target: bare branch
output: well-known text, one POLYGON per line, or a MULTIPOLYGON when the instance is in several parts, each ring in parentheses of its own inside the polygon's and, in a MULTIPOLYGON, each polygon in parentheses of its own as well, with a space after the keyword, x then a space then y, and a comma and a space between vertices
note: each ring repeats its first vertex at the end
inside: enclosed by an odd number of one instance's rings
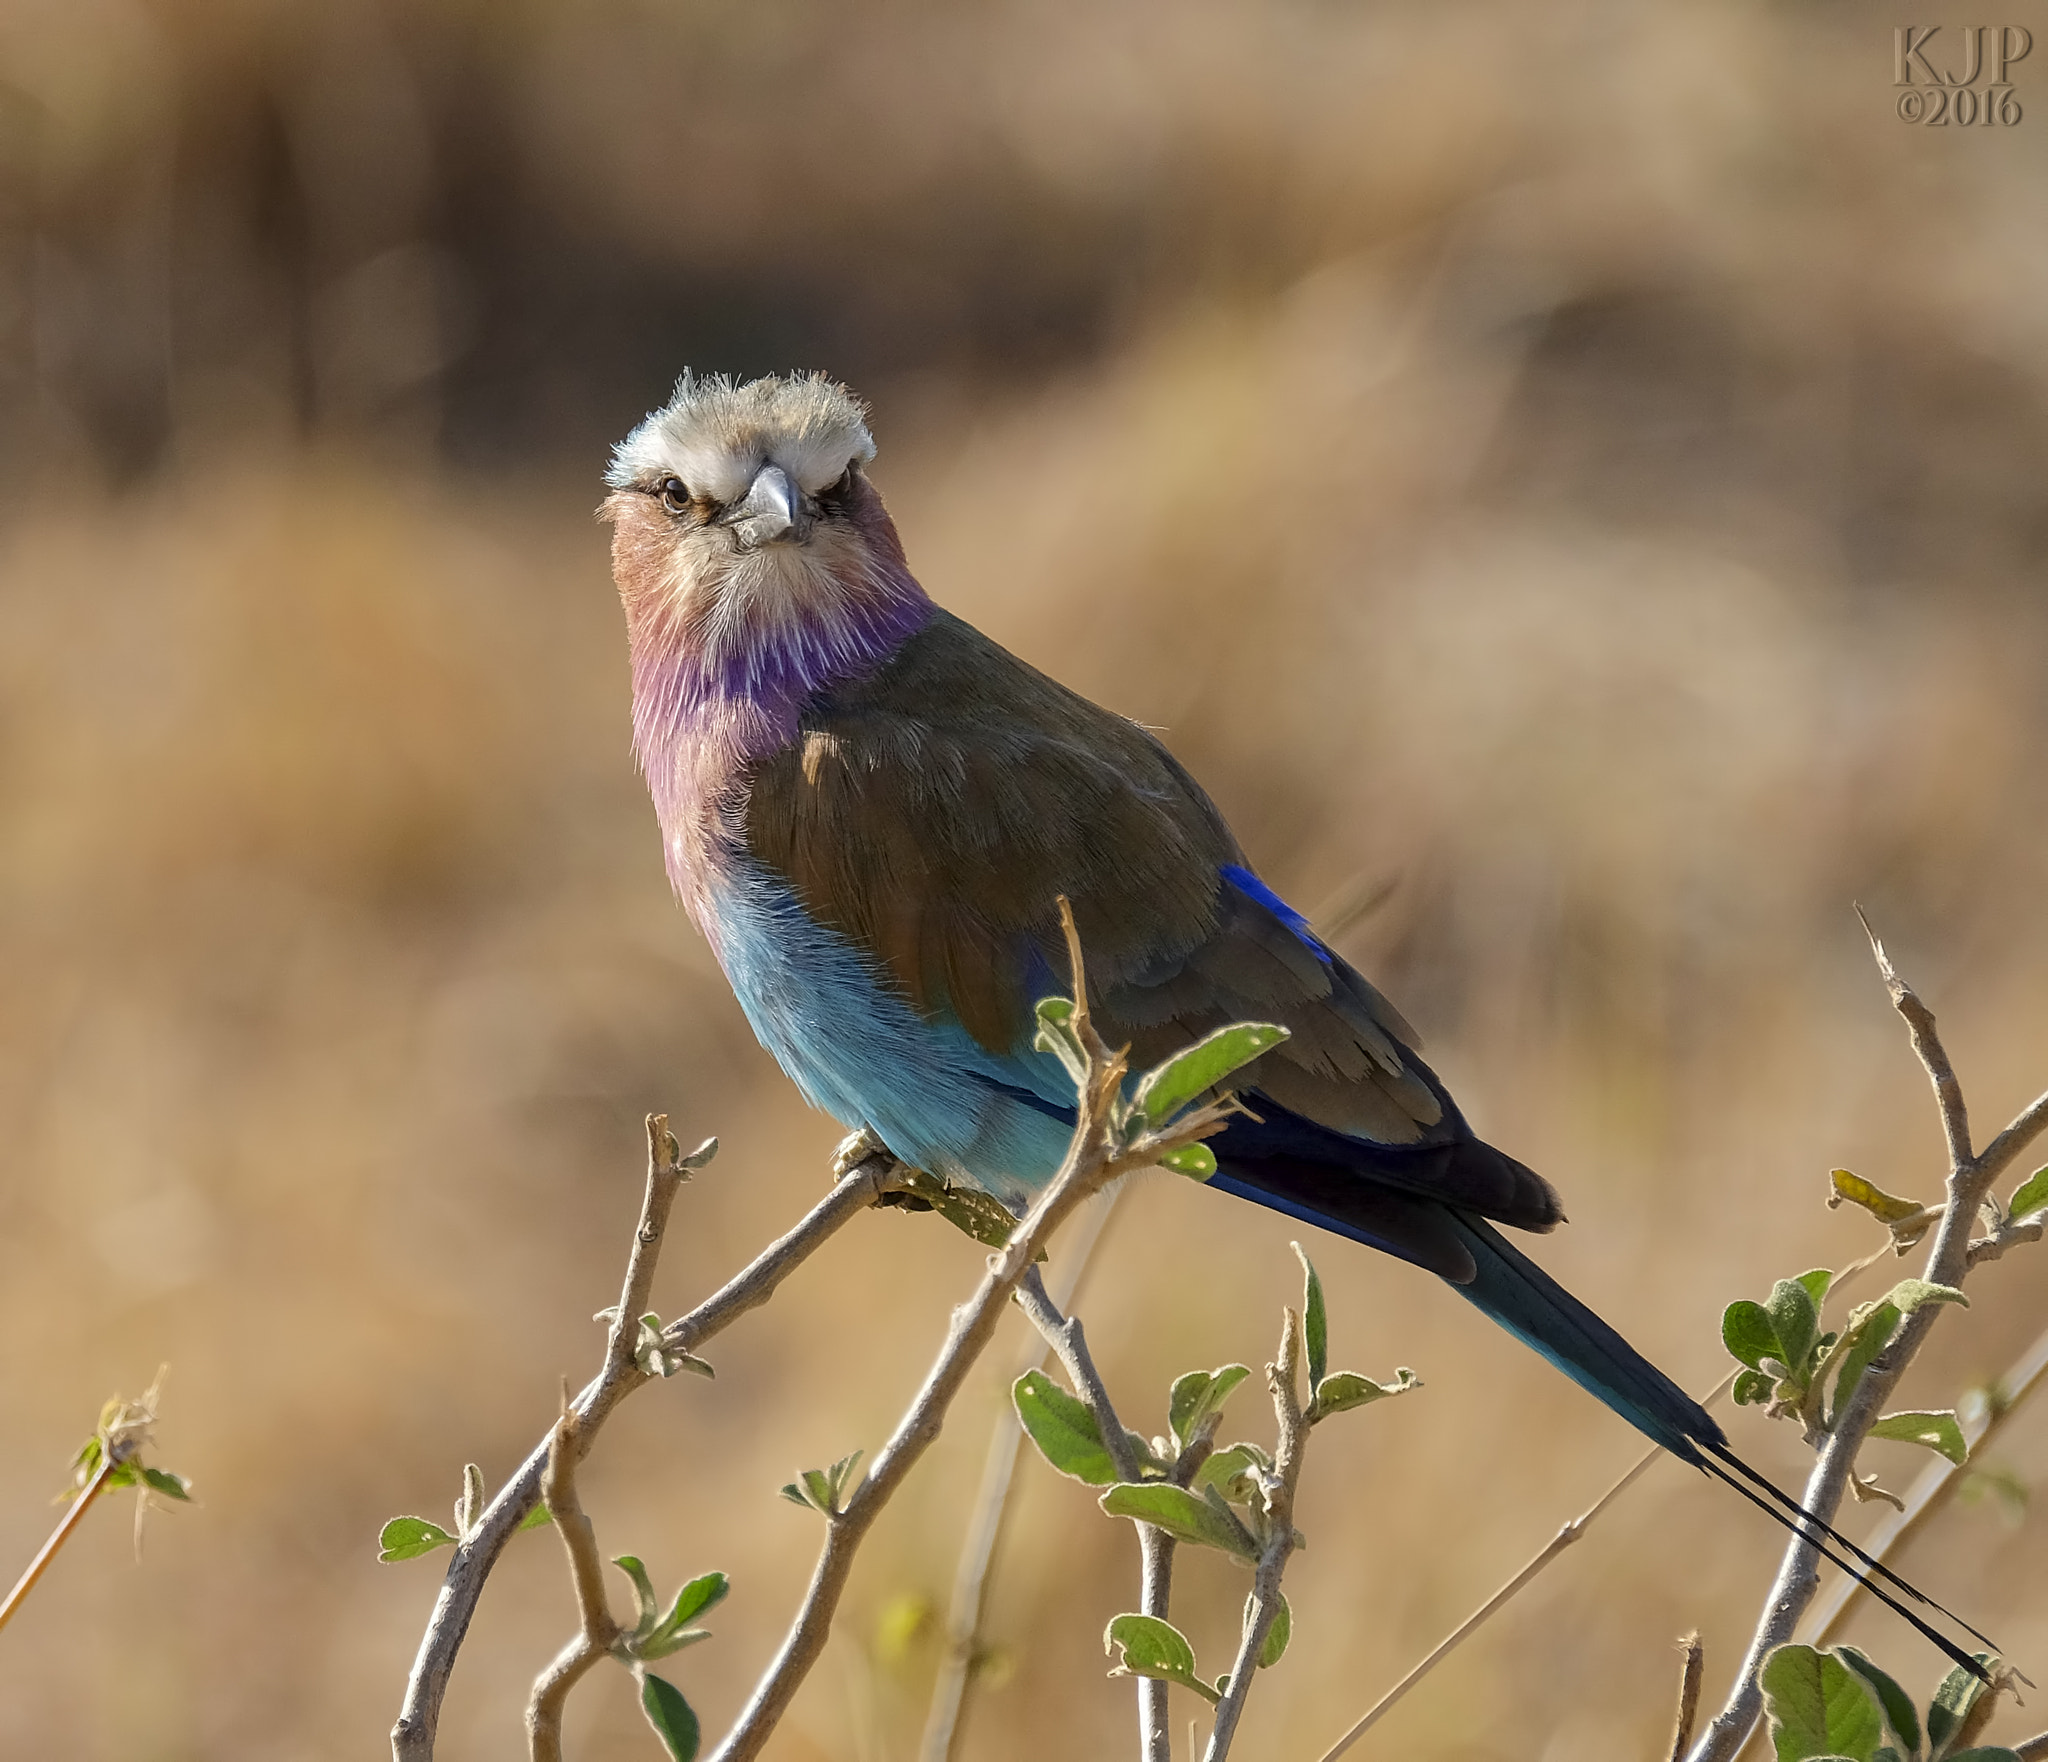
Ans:
POLYGON ((1999 1133, 1976 1159, 1977 1167, 1990 1179, 1995 1179, 2026 1146, 2048 1129, 2048 1092, 2044 1092, 1999 1133))
MULTIPOLYGON (((431 1762, 441 1705, 450 1675, 482 1591, 505 1546, 539 1501, 542 1477, 553 1435, 552 1430, 489 1504, 474 1529, 457 1546, 416 1657, 392 1737, 393 1762, 431 1762)), ((664 1343, 685 1351, 716 1335, 747 1311, 765 1302, 798 1266, 886 1190, 893 1161, 877 1155, 857 1165, 786 1235, 773 1243, 728 1284, 664 1331, 664 1343)), ((618 1402, 650 1379, 628 1355, 616 1375, 609 1374, 621 1325, 630 1320, 629 1342, 637 1338, 637 1321, 647 1286, 642 1285, 640 1299, 624 1303, 607 1343, 607 1372, 592 1380, 571 1403, 577 1421, 575 1451, 579 1458, 618 1402)), ((636 1286, 636 1267, 651 1281, 659 1237, 649 1242, 637 1231, 625 1287, 629 1300, 636 1286)), ((640 1230, 645 1231, 653 1216, 644 1200, 640 1230)), ((665 1134, 665 1117, 653 1116, 665 1134)), ((673 1139, 662 1145, 666 1157, 673 1139)))
MULTIPOLYGON (((542 1497, 567 1552, 579 1610, 579 1632, 536 1679, 526 1714, 530 1762, 561 1762, 561 1721, 568 1694, 589 1670, 606 1656, 621 1632, 609 1609, 602 1581, 602 1563, 590 1521, 579 1505, 574 1482, 578 1427, 564 1389, 564 1410, 550 1435, 542 1482, 542 1497)), ((636 1242, 636 1258, 645 1241, 636 1242)))
POLYGON ((1859 904, 1854 909, 1868 939, 1882 979, 1896 1009, 1907 1024, 1912 1045, 1933 1086, 1946 1139, 1952 1172, 1969 1165, 1972 1154, 1966 1106, 1958 1078, 1938 1035, 1934 1015, 1896 971, 1885 948, 1859 904))
POLYGON ((1681 1762, 1690 1743, 1698 1709, 1703 1675, 1704 1648, 1699 1634, 1695 1632, 1684 1637, 1679 1643, 1684 1656, 1678 1705, 1669 1753, 1669 1762, 1681 1762))
POLYGON ((2044 1732, 2035 1737, 2011 1746, 2021 1762, 2048 1762, 2048 1732, 2044 1732))
POLYGON ((1292 1516, 1308 1431, 1297 1389, 1300 1353, 1300 1320, 1291 1308, 1284 1309, 1279 1355, 1266 1369, 1276 1417, 1277 1439, 1274 1468, 1264 1487, 1266 1535, 1255 1570, 1253 1591, 1244 1618, 1239 1647, 1227 1687, 1217 1709, 1204 1762, 1225 1762, 1258 1666, 1259 1656, 1280 1606, 1280 1588, 1285 1566, 1296 1544, 1292 1516))

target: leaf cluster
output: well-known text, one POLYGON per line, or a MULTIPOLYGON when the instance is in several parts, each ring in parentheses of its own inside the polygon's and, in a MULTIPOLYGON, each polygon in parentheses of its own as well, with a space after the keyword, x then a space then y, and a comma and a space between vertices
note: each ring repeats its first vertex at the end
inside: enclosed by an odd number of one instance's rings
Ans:
MULTIPOLYGON (((1922 1717, 1903 1688, 1859 1649, 1844 1645, 1820 1652, 1805 1644, 1788 1644, 1771 1652, 1759 1676, 1778 1762, 2019 1762, 2015 1752, 2007 1748, 1974 1744, 1995 1705, 1995 1692, 1987 1682, 1958 1665, 1943 1679, 1922 1717)), ((1979 1665, 1992 1666, 1991 1654, 1978 1653, 1979 1665)))
MULTIPOLYGON (((1735 1379, 1732 1395, 1738 1404, 1765 1406, 1772 1417, 1795 1417, 1814 1440, 1831 1432, 1866 1369, 1893 1339, 1905 1317, 1928 1303, 1968 1304, 1961 1290, 1915 1278, 1900 1280, 1886 1296, 1853 1309, 1839 1331, 1822 1331, 1818 1314, 1834 1278, 1827 1269, 1818 1269, 1776 1283, 1766 1301, 1737 1300, 1724 1310, 1721 1335, 1730 1354, 1746 1367, 1735 1379)), ((1915 1411, 1889 1414, 1876 1421, 1870 1435, 1921 1444, 1961 1464, 1968 1449, 1954 1411, 1915 1411)))
POLYGON ((780 1488, 781 1497, 795 1504, 815 1510, 829 1518, 838 1516, 845 1509, 845 1496, 850 1485, 857 1486, 855 1471, 864 1451, 856 1450, 827 1468, 803 1470, 798 1479, 780 1488))

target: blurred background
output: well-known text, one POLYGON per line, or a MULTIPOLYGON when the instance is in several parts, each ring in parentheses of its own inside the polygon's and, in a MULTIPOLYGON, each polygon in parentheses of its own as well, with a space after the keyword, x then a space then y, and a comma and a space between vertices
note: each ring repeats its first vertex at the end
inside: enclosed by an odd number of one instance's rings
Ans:
MULTIPOLYGON (((1966 23, 2030 28, 2017 126, 1912 127, 1895 114, 1893 9, 1826 3, 987 5, 9 0, 0 30, 0 1579, 31 1555, 99 1401, 171 1364, 157 1460, 194 1478, 201 1505, 152 1520, 138 1569, 124 1511, 96 1512, 0 1644, 0 1749, 13 1756, 293 1761, 379 1754, 445 1558, 381 1567, 374 1536, 399 1511, 446 1518, 468 1459, 497 1484, 596 1360, 640 1192, 644 1112, 727 1147, 679 1206, 656 1302, 676 1314, 815 1199, 838 1133, 776 1073, 669 894, 628 744, 624 643, 595 506, 605 454, 681 370, 828 368, 873 401, 878 480, 933 593, 1039 665, 1167 733, 1283 895, 1326 918, 1383 893, 1342 944, 1417 1023, 1476 1126, 1557 1181, 1574 1219, 1539 1255, 1686 1384, 1713 1383, 1722 1303, 1874 1247, 1875 1226, 1822 1207, 1831 1165, 1928 1197, 1941 1167, 1935 1114, 1849 909, 1859 899, 1942 1020, 1984 1136, 2048 1081, 2048 10, 1916 8, 1952 68, 1966 23)), ((1245 1754, 1308 1759, 1637 1454, 1634 1435, 1425 1276, 1325 1238, 1336 1362, 1429 1387, 1319 1431, 1302 1501, 1293 1651, 1251 1703, 1245 1754)), ((774 1495, 792 1471, 881 1443, 981 1257, 932 1217, 863 1217, 776 1302, 715 1343, 718 1382, 662 1385, 622 1409, 584 1478, 601 1541, 673 1583, 718 1565, 737 1589, 673 1674, 716 1728, 745 1697, 807 1575, 818 1524, 774 1495)), ((1700 1625, 1718 1697, 1755 1621, 1779 1535, 1739 1502, 1666 1463, 1355 1753, 1430 1759, 1647 1757, 1669 1728, 1679 1632, 1700 1625)), ((1022 1466, 965 1753, 984 1761, 1129 1753, 1131 1689, 1103 1678, 1102 1625, 1136 1598, 1130 1537, 1036 1460, 1022 1466)), ((1125 1415, 1158 1430, 1173 1373, 1271 1353, 1300 1227, 1159 1175, 1125 1195, 1081 1302, 1125 1415)), ((1001 1389, 1024 1346, 1007 1333, 860 1566, 834 1640, 771 1752, 787 1762, 883 1762, 913 1754, 953 1560, 1001 1389)), ((573 1623, 557 1545, 522 1536, 488 1590, 442 1722, 448 1762, 516 1754, 525 1687, 573 1623)), ((1901 1564, 2042 1676, 2044 1510, 1957 1505, 1901 1564)), ((2048 1327, 2048 1249, 1985 1268, 1907 1392, 1945 1407, 2048 1327)), ((579 1758, 653 1756, 623 1672, 603 1672, 571 1704, 579 1758)), ((1211 1673, 1225 1667, 1244 1584, 1224 1562, 1188 1563, 1176 1611, 1211 1673)), ((1860 1615, 1851 1635, 1921 1687, 1937 1661, 1897 1623, 1860 1615)), ((1805 1471, 1793 1429, 1739 1414, 1736 1444, 1783 1479, 1805 1471)), ((2048 1408, 1991 1452, 2024 1480, 2048 1464, 2048 1408)), ((1880 1442, 1863 1466, 1903 1485, 1922 1459, 1880 1442)), ((1248 1392, 1225 1436, 1269 1429, 1248 1392)))

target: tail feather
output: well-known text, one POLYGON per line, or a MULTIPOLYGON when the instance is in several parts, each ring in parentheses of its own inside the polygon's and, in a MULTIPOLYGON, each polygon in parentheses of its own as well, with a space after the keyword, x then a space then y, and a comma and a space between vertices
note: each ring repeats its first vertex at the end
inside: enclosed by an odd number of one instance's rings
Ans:
POLYGON ((1469 1212, 1381 1187, 1346 1171, 1276 1158, 1226 1163, 1210 1183, 1435 1271, 1466 1298, 1659 1446, 1729 1486, 1849 1574, 1959 1666, 1988 1682, 1984 1666, 1884 1587, 1947 1618, 1996 1653, 1995 1643, 1875 1559, 1734 1454, 1722 1429, 1704 1407, 1634 1349, 1620 1334, 1510 1243, 1491 1223, 1469 1212))

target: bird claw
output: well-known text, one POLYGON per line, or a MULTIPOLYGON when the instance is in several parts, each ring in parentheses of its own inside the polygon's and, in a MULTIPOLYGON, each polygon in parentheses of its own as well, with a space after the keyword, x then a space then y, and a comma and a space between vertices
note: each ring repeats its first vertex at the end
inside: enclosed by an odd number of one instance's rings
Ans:
POLYGON ((831 1176, 834 1184, 842 1181, 862 1163, 875 1156, 883 1156, 895 1160, 885 1144, 868 1127, 864 1126, 845 1137, 836 1148, 831 1165, 831 1176))

